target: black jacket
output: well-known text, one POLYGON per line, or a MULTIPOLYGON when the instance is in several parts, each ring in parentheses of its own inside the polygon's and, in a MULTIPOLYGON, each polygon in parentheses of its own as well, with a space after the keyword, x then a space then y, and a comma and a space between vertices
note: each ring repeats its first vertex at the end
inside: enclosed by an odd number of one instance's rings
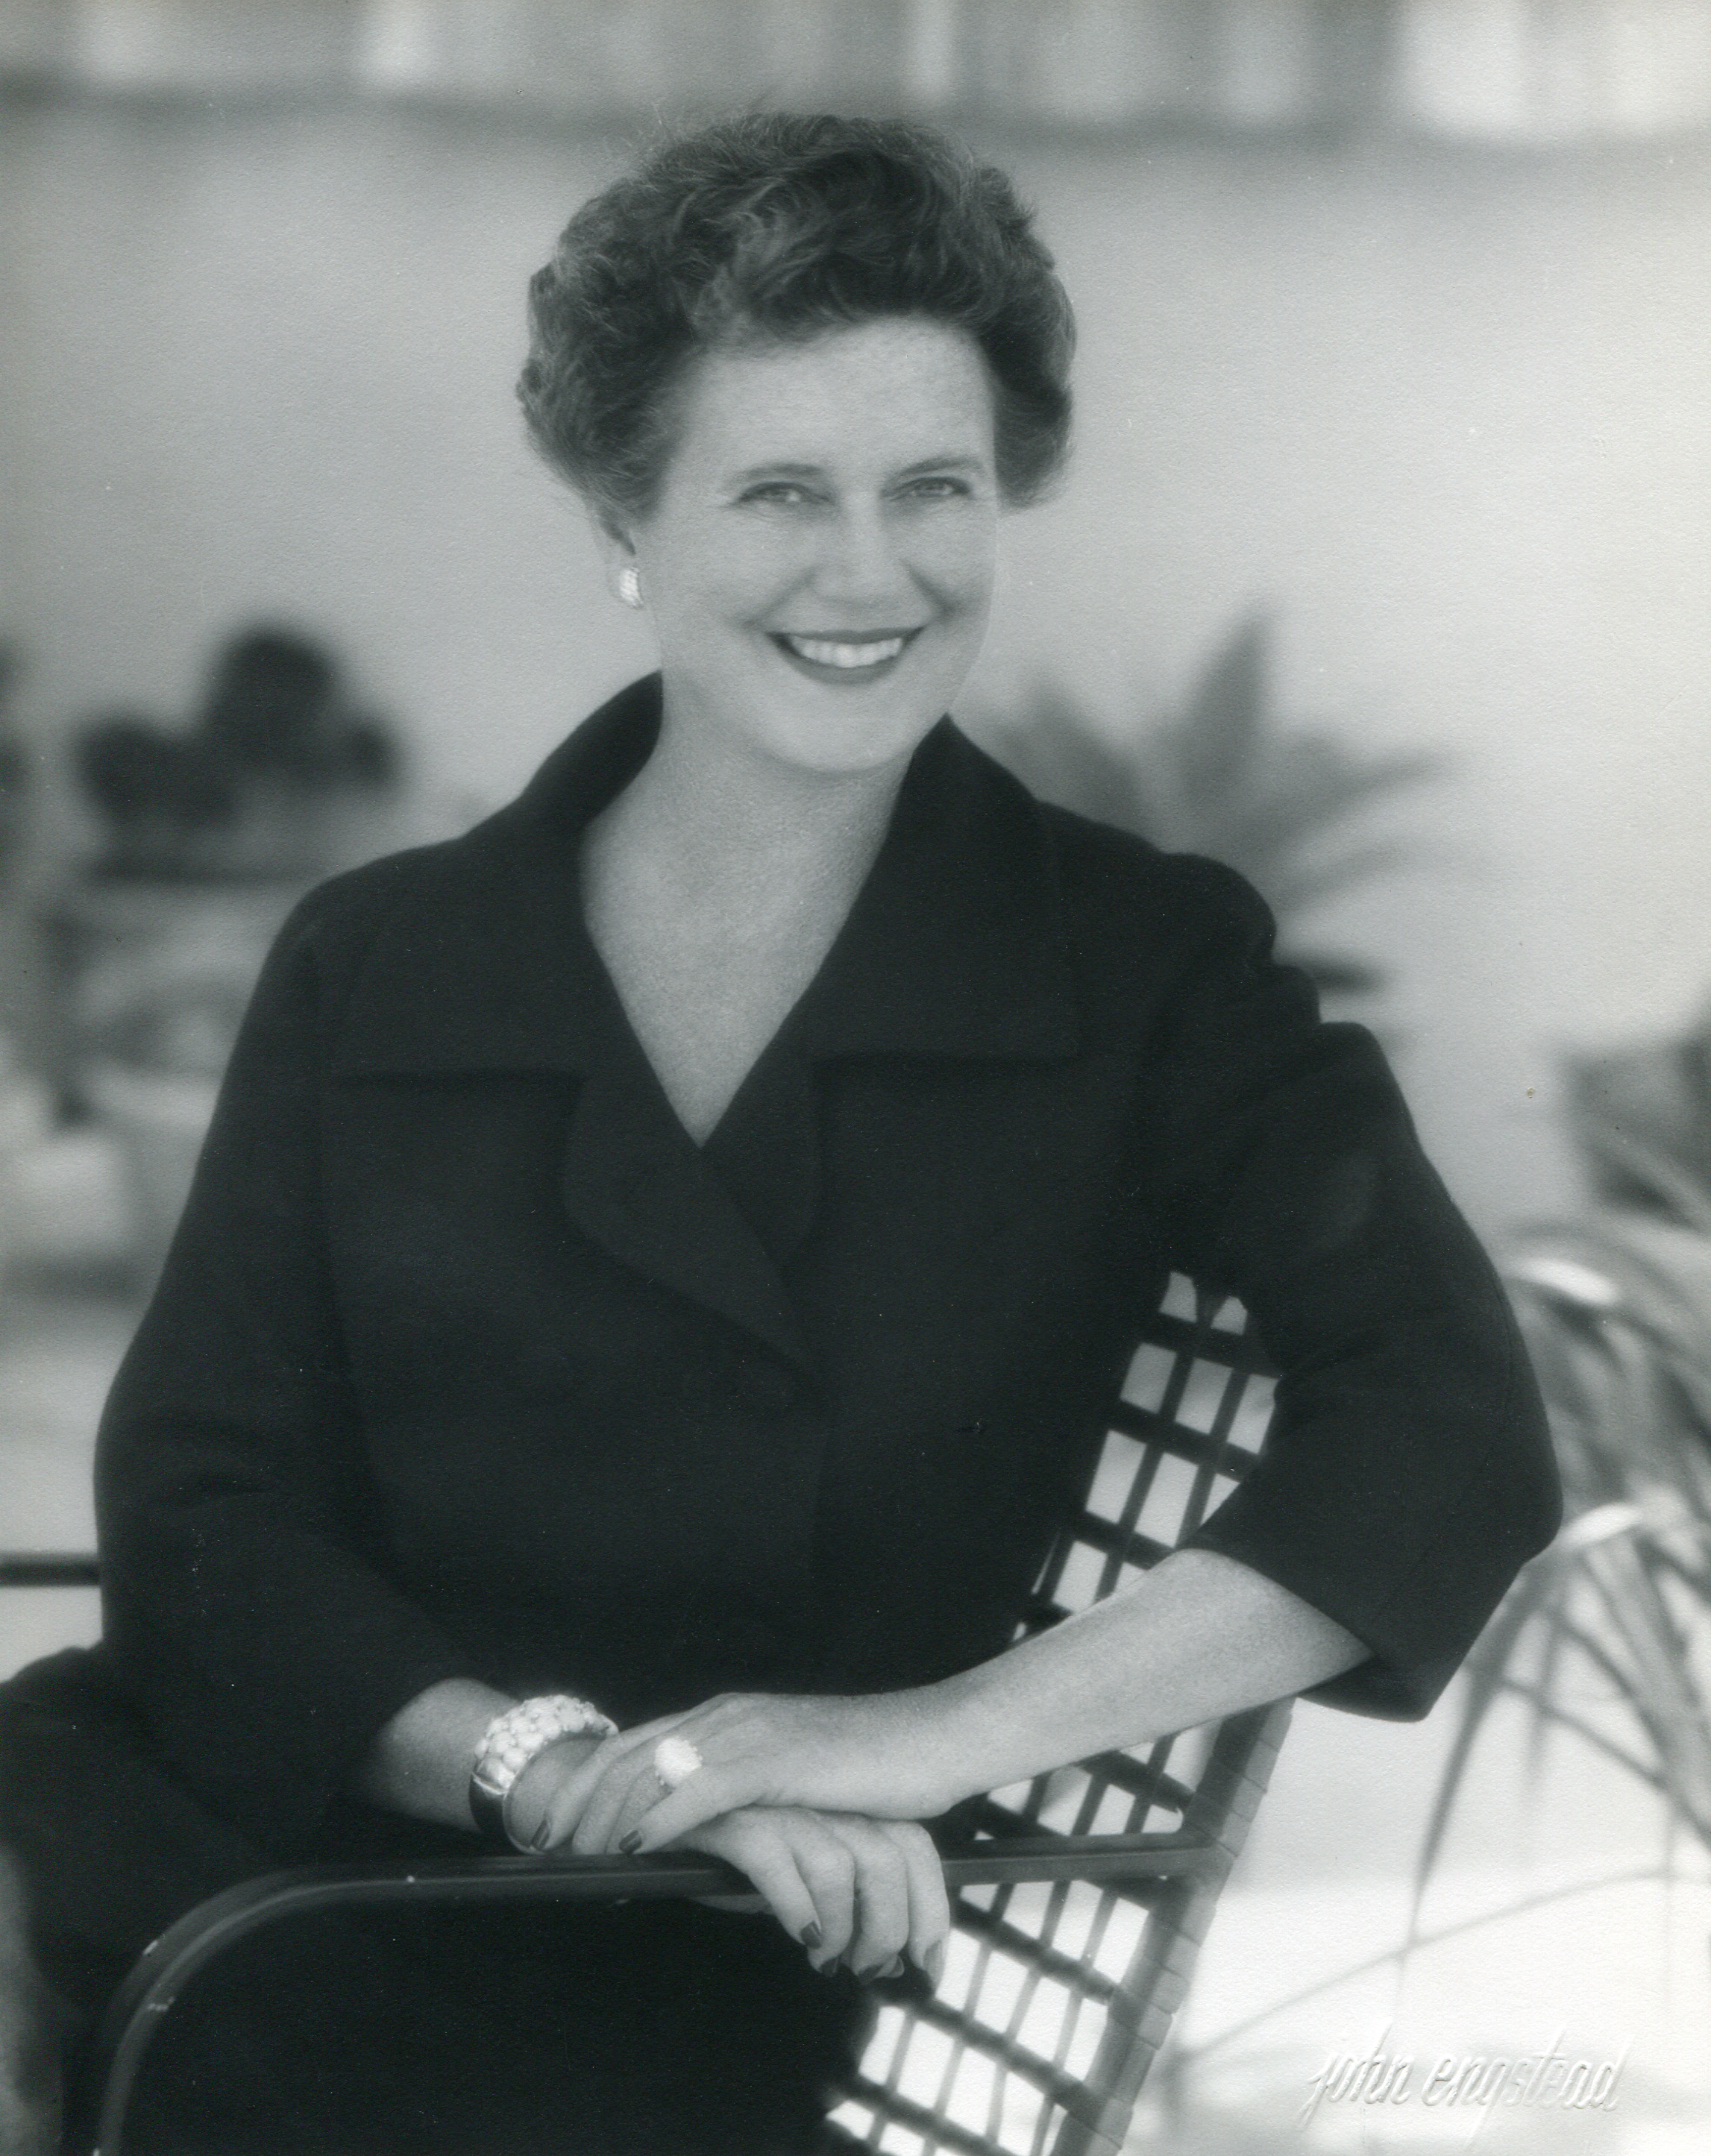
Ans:
POLYGON ((876 866, 824 968, 701 1149, 675 1119, 583 925, 575 867, 578 830, 646 757, 659 721, 656 680, 624 691, 554 753, 520 799, 460 839, 382 860, 313 893, 285 929, 257 990, 165 1276, 110 1398, 97 1465, 110 1656, 177 1773, 268 1846, 301 1842, 384 1720, 426 1685, 465 1673, 516 1691, 569 1688, 628 1722, 729 1688, 860 1691, 927 1681, 999 1651, 1066 1502, 1084 1479, 1143 1321, 1173 1266, 1240 1293, 1285 1374, 1266 1456, 1196 1538, 1269 1574, 1360 1636, 1373 1656, 1323 1696, 1381 1715, 1423 1713, 1520 1564, 1554 1529, 1558 1493, 1536 1394, 1495 1276, 1429 1167, 1375 1044, 1359 1028, 1320 1024, 1305 978, 1272 963, 1267 911, 1235 875, 1041 806, 944 721, 917 752, 876 866))

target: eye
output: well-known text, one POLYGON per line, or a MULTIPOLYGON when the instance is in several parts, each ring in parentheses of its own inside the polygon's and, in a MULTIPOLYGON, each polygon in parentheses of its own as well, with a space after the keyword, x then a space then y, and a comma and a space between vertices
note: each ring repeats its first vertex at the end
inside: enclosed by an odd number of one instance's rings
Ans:
POLYGON ((903 491, 909 499, 928 501, 968 497, 973 491, 967 480, 949 474, 924 475, 910 481, 903 491))
POLYGON ((757 503, 787 506, 799 506, 814 499, 809 490, 799 482, 778 480, 758 483, 744 490, 738 499, 744 503, 757 503))

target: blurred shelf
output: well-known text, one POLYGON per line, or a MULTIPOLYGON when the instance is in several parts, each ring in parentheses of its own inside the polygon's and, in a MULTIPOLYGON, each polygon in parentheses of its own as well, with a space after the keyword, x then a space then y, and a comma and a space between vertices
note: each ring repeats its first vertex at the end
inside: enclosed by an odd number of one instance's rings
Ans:
POLYGON ((68 1289, 57 1293, 41 1289, 6 1291, 0 1299, 0 1519, 8 1548, 76 1552, 93 1546, 94 1522, 90 1481, 95 1430, 105 1397, 140 1313, 129 1296, 68 1289))
MULTIPOLYGON (((68 1283, 58 1290, 39 1286, 0 1288, 0 1535, 9 1551, 64 1553, 85 1552, 93 1548, 92 1464, 95 1430, 105 1397, 140 1313, 135 1297, 68 1283)), ((58 1647, 89 1643, 100 1635, 100 1613, 97 1591, 85 1585, 30 1585, 0 1589, 0 1678, 58 1647)))
POLYGON ((941 114, 980 124, 1107 130, 1173 123, 1241 132, 1346 125, 1526 143, 1671 134, 1711 121, 1711 0, 14 0, 0 13, 0 78, 109 94, 246 99, 338 95, 429 102, 621 124, 755 105, 941 114))

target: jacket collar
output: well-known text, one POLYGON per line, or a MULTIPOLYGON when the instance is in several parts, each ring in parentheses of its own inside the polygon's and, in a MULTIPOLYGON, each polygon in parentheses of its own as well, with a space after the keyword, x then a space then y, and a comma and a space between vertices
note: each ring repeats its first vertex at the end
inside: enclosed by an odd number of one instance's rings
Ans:
POLYGON ((332 1070, 344 1080, 483 1071, 580 1075, 561 1169, 561 1193, 571 1219, 619 1261, 722 1316, 810 1373, 814 1366, 782 1270, 812 1222, 820 1170, 810 1065, 819 1058, 881 1053, 963 1057, 1056 1058, 1072 1052, 1077 1033, 1049 836, 1030 798, 944 721, 917 751, 876 865, 815 981, 756 1065, 705 1147, 691 1142, 657 1081, 588 933, 580 902, 577 859, 581 829, 646 761, 660 722, 657 678, 623 690, 556 751, 516 803, 429 858, 426 875, 378 935, 348 1003, 332 1070))
MULTIPOLYGON (((587 1071, 610 1024, 616 998, 583 925, 576 859, 582 829, 645 762, 660 723, 657 675, 622 690, 559 746, 516 801, 437 853, 429 873, 378 934, 347 1007, 334 1066, 339 1075, 400 1075, 483 1070, 587 1071)), ((922 743, 906 775, 885 842, 849 918, 796 1015, 796 1041, 809 1057, 876 1054, 1054 1060, 1074 1053, 1079 1029, 1051 839, 1042 815, 1026 791, 945 720, 922 743)))

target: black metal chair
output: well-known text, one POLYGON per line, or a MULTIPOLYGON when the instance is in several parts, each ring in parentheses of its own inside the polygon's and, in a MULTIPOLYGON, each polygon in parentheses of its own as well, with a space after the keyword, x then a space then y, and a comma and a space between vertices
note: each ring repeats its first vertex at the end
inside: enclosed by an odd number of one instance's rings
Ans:
MULTIPOLYGON (((1266 1788, 1291 1712, 1288 1702, 994 1793, 973 1809, 969 1838, 943 1851, 957 1909, 943 1979, 930 1998, 881 2005, 871 2042, 829 2123, 835 2145, 908 2156, 1118 2156, 1143 2079, 1184 1992, 1220 1891, 1266 1788)), ((1251 1467, 1270 1420, 1271 1380, 1239 1307, 1174 1278, 1136 1357, 1083 1505, 1059 1534, 1023 1628, 1043 1628, 1118 1588, 1176 1547, 1251 1467)), ((156 2031, 190 1979, 258 1928, 325 1907, 721 1895, 738 1899, 737 1876, 706 1859, 666 1855, 638 1860, 476 1856, 389 1868, 312 1866, 262 1876, 202 1904, 151 1945, 111 2005, 98 2046, 100 2156, 121 2156, 128 2098, 156 2031)), ((26 1553, 0 1558, 0 1586, 88 1584, 97 1576, 92 1558, 26 1553)))

